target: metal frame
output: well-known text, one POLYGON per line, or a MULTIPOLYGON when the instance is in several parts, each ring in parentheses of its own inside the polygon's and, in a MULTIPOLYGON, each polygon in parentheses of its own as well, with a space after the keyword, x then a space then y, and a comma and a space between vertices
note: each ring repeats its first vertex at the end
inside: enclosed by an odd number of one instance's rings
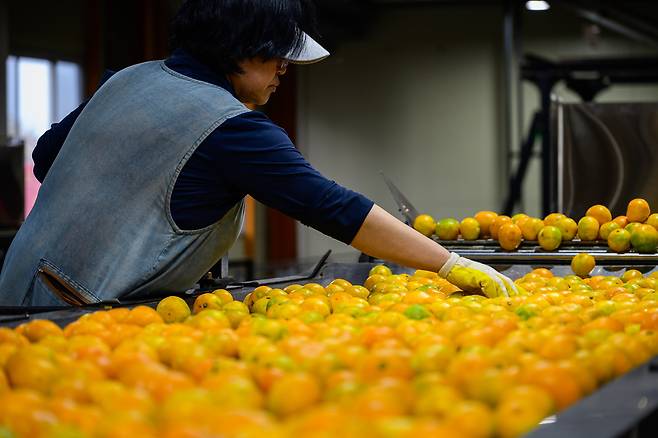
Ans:
POLYGON ((466 257, 485 263, 533 265, 540 264, 554 265, 569 264, 574 256, 581 253, 588 253, 594 256, 598 265, 619 266, 647 266, 654 267, 658 265, 658 254, 642 254, 635 252, 618 253, 610 251, 607 245, 604 241, 589 242, 577 240, 563 243, 560 248, 553 251, 546 251, 539 246, 537 241, 523 241, 518 249, 514 251, 507 251, 501 248, 498 242, 493 239, 470 241, 461 240, 455 241, 435 240, 448 249, 466 257))
POLYGON ((540 108, 536 113, 526 141, 523 145, 521 153, 522 160, 510 183, 509 196, 503 209, 507 215, 512 212, 514 206, 520 199, 520 188, 523 182, 527 168, 524 158, 528 161, 533 152, 535 135, 541 135, 542 208, 544 215, 558 210, 557 197, 558 190, 557 173, 557 163, 558 157, 551 133, 551 128, 555 114, 551 109, 553 103, 551 96, 554 85, 563 80, 568 87, 579 95, 584 102, 591 102, 598 93, 615 84, 658 84, 658 58, 621 58, 577 60, 554 63, 540 57, 525 54, 521 71, 523 79, 531 82, 538 87, 541 98, 540 108))

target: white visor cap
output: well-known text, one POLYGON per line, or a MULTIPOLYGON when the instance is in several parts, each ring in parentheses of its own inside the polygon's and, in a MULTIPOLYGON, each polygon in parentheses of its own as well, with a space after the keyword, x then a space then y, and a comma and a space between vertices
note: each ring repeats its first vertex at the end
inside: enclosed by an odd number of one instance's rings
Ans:
POLYGON ((330 53, 305 32, 303 32, 303 43, 302 47, 296 55, 291 52, 284 58, 291 63, 300 64, 309 64, 321 61, 330 55, 330 53))

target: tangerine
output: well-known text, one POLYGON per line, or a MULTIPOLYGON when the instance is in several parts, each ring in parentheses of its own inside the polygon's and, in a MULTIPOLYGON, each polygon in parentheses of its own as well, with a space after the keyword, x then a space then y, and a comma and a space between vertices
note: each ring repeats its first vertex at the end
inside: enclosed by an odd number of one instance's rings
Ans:
POLYGON ((462 236, 465 240, 475 240, 479 238, 481 229, 479 222, 475 218, 471 217, 467 217, 462 220, 460 224, 460 232, 462 236))
POLYGON ((532 217, 521 223, 520 227, 522 231, 523 237, 526 240, 537 240, 537 236, 539 232, 544 225, 544 221, 538 218, 532 217))
POLYGON ((620 228, 624 228, 628 225, 629 221, 627 217, 625 215, 621 215, 616 217, 611 221, 619 224, 620 228))
POLYGON ((643 224, 636 227, 631 234, 630 241, 634 249, 640 253, 655 253, 658 246, 658 231, 652 225, 643 224))
POLYGON ((436 227, 436 223, 434 219, 431 215, 425 214, 421 214, 415 218, 413 224, 413 228, 425 236, 430 237, 434 234, 436 227))
POLYGON ((555 222, 555 226, 560 230, 563 241, 571 241, 575 236, 578 230, 578 224, 571 218, 567 217, 563 217, 555 222))
POLYGON ((210 309, 221 310, 224 303, 222 299, 218 295, 214 293, 205 293, 198 296, 193 303, 192 313, 197 314, 203 310, 210 309))
POLYGON ((502 225, 498 231, 498 239, 501 247, 506 250, 511 251, 516 249, 520 246, 522 239, 522 232, 518 225, 511 223, 507 223, 502 225))
POLYGON ((132 309, 126 318, 125 317, 124 323, 128 324, 132 324, 144 327, 152 323, 164 323, 163 319, 158 312, 154 309, 150 307, 143 305, 139 305, 132 309))
POLYGON ((577 275, 582 278, 588 277, 594 268, 595 266, 595 259, 592 255, 585 253, 580 253, 573 258, 571 262, 571 268, 573 272, 577 275))
POLYGON ((542 227, 537 236, 539 244, 541 248, 547 251, 551 251, 557 249, 560 245, 562 241, 562 235, 560 229, 554 226, 547 225, 542 227))
POLYGON ((187 303, 181 298, 177 296, 169 296, 160 301, 155 309, 160 315, 165 323, 172 323, 183 322, 191 315, 191 311, 187 303))
POLYGON ((25 324, 23 328, 23 335, 29 340, 34 343, 39 341, 47 336, 63 336, 64 334, 62 329, 56 324, 50 320, 36 319, 25 324))
POLYGON ((620 224, 616 222, 611 221, 603 224, 601 226, 599 230, 599 235, 600 239, 608 241, 607 240, 611 232, 617 229, 622 229, 624 228, 620 226, 620 224))
POLYGON ((320 387, 316 379, 309 374, 308 373, 292 373, 285 375, 273 383, 267 397, 267 405, 270 410, 278 415, 285 416, 298 413, 311 406, 320 399, 320 387))
POLYGON ((632 200, 628 204, 626 214, 629 222, 644 222, 650 215, 650 207, 647 201, 641 198, 637 198, 632 200))
POLYGON ((561 219, 566 217, 567 216, 561 213, 554 212, 547 215, 544 219, 544 224, 547 226, 555 226, 557 222, 561 219))
POLYGON ((609 248, 613 251, 620 253, 627 252, 630 246, 631 233, 625 229, 618 228, 612 231, 608 236, 607 240, 609 248))
POLYGON ((596 240, 599 234, 600 223, 595 217, 589 216, 585 216, 579 220, 578 225, 578 237, 583 241, 591 241, 596 240))
POLYGON ((460 222, 453 218, 444 218, 439 220, 436 224, 435 231, 438 238, 442 240, 455 240, 459 236, 460 228, 460 222))
POLYGON ((658 229, 658 213, 653 213, 649 215, 645 222, 645 224, 650 225, 657 229, 658 229))
POLYGON ((481 211, 477 212, 474 216, 475 220, 479 223, 481 236, 484 237, 490 237, 490 228, 496 218, 498 214, 492 211, 488 211, 484 210, 486 211, 481 211))
POLYGON ((603 224, 612 220, 612 216, 610 210, 605 206, 598 204, 590 207, 586 212, 586 217, 592 217, 596 219, 599 225, 603 225, 603 224))
POLYGON ((507 223, 512 223, 512 219, 508 216, 504 215, 498 215, 493 222, 490 227, 490 234, 493 239, 497 240, 498 238, 498 233, 501 226, 507 223))

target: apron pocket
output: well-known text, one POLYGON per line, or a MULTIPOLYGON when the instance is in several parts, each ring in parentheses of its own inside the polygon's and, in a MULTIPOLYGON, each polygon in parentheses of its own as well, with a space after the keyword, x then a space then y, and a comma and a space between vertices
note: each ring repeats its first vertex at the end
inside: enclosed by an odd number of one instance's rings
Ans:
POLYGON ((58 268, 53 264, 47 260, 41 259, 34 277, 31 289, 27 296, 26 305, 33 306, 60 306, 64 305, 75 306, 79 306, 96 303, 100 301, 97 297, 81 285, 69 278, 58 268))

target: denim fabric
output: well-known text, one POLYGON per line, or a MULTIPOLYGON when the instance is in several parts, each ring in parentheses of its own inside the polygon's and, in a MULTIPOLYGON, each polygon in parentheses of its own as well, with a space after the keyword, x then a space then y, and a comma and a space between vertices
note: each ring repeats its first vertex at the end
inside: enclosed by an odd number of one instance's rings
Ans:
POLYGON ((86 303, 128 296, 146 297, 154 293, 171 293, 189 289, 227 252, 238 236, 242 224, 244 205, 241 200, 216 223, 198 230, 180 230, 172 219, 169 207, 173 188, 182 168, 201 142, 226 120, 249 110, 223 88, 178 74, 158 60, 130 67, 116 74, 96 92, 76 121, 44 181, 33 209, 15 238, 7 254, 0 279, 0 305, 38 305, 86 303), (58 294, 52 294, 52 283, 58 285, 58 294))

